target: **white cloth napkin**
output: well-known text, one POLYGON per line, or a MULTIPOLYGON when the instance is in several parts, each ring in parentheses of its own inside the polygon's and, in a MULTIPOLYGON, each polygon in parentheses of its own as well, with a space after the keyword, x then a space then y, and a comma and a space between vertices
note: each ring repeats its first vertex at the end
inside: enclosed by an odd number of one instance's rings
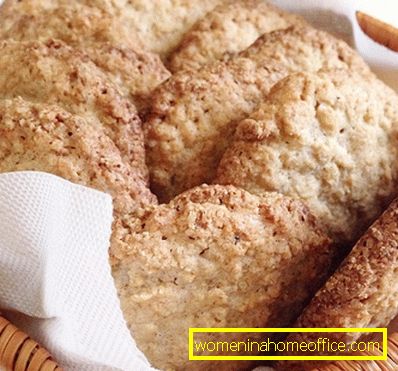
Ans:
POLYGON ((0 174, 0 305, 6 317, 46 347, 66 370, 92 371, 125 370, 151 370, 150 366, 131 338, 122 315, 108 260, 108 250, 112 219, 112 202, 110 196, 85 187, 79 186, 52 175, 34 172, 0 174))

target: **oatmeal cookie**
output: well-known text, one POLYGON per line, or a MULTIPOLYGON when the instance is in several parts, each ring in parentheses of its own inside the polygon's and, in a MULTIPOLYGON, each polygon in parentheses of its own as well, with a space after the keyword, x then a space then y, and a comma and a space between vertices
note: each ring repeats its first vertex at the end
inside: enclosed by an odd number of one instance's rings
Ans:
POLYGON ((254 193, 277 191, 289 196, 301 199, 307 203, 315 215, 321 219, 337 243, 346 244, 353 243, 380 214, 397 193, 398 169, 398 95, 378 79, 338 70, 328 73, 300 73, 291 75, 276 85, 267 98, 254 113, 238 124, 234 140, 224 155, 219 167, 215 183, 236 185, 254 193))
POLYGON ((29 170, 47 172, 64 178, 75 183, 90 187, 108 193, 113 197, 116 214, 121 213, 131 212, 139 207, 156 202, 143 181, 135 175, 135 169, 124 162, 118 149, 101 128, 88 125, 82 117, 73 115, 57 106, 27 102, 20 98, 0 100, 0 172, 25 171, 29 170))
MULTIPOLYGON (((77 48, 88 55, 98 67, 102 68, 107 75, 124 93, 132 98, 135 104, 141 106, 147 97, 153 89, 168 78, 170 74, 164 66, 158 55, 145 51, 138 38, 133 35, 120 21, 117 17, 104 12, 99 9, 86 6, 77 2, 70 2, 51 9, 45 9, 35 12, 23 12, 15 14, 13 24, 0 34, 1 39, 11 39, 21 41, 30 41, 37 40, 45 42, 50 39, 55 39, 63 41, 69 45, 77 48)), ((0 24, 2 19, 7 17, 0 15, 0 24)))
POLYGON ((228 59, 230 56, 242 51, 248 47, 259 37, 263 34, 280 29, 284 29, 292 25, 305 22, 298 17, 285 13, 263 0, 238 0, 224 3, 218 6, 195 24, 185 35, 180 45, 170 57, 168 64, 169 69, 174 72, 184 69, 196 69, 203 65, 215 60, 228 59))
MULTIPOLYGON (((386 327, 389 323, 398 313, 398 200, 395 200, 384 213, 359 240, 350 254, 336 272, 316 295, 300 317, 296 325, 298 327, 315 328, 319 327, 334 328, 357 328, 386 327)), ((359 339, 360 333, 328 333, 327 337, 332 341, 350 343, 359 339)), ((282 362, 279 369, 292 370, 314 369, 315 363, 309 363, 304 366, 303 361, 296 365, 291 362, 282 362)), ((310 342, 320 334, 301 333, 289 335, 288 341, 310 342)))
POLYGON ((144 125, 148 159, 153 189, 163 201, 169 200, 174 196, 197 185, 210 182, 214 179, 218 163, 229 144, 237 123, 253 111, 265 98, 274 84, 290 73, 305 70, 316 72, 322 69, 338 68, 370 75, 370 71, 363 60, 345 43, 324 32, 314 30, 308 27, 293 27, 288 29, 267 34, 240 55, 226 62, 217 62, 204 66, 198 70, 182 71, 174 75, 154 92, 148 116, 144 125))
POLYGON ((104 73, 92 63, 86 55, 58 41, 38 42, 20 42, 8 40, 0 42, 0 98, 12 98, 20 96, 28 101, 55 104, 72 113, 84 117, 86 123, 98 128, 104 129, 107 135, 113 140, 120 150, 124 158, 135 170, 138 176, 147 182, 147 168, 145 162, 145 153, 141 123, 135 107, 128 99, 124 98, 117 88, 109 81, 104 73))
MULTIPOLYGON (((147 49, 160 55, 165 58, 177 47, 186 31, 198 20, 217 5, 223 0, 179 0, 159 1, 137 0, 118 0, 113 7, 114 11, 121 16, 130 31, 137 35, 139 39, 147 49)), ((85 0, 86 2, 95 4, 98 6, 106 6, 109 0, 85 0)))
POLYGON ((256 60, 271 59, 276 63, 284 66, 291 71, 300 72, 315 72, 320 70, 347 69, 367 76, 371 74, 369 67, 359 54, 343 41, 334 37, 328 33, 305 25, 297 25, 265 34, 259 38, 247 49, 241 53, 241 56, 256 60))
POLYGON ((219 62, 192 72, 182 72, 174 75, 154 93, 150 110, 144 125, 144 131, 146 138, 147 158, 150 171, 151 186, 162 202, 168 201, 178 194, 197 185, 210 182, 214 178, 217 165, 232 137, 235 129, 235 121, 242 119, 251 112, 268 92, 272 85, 285 76, 286 71, 278 66, 266 62, 262 65, 245 58, 239 58, 227 64, 219 62))
POLYGON ((139 347, 155 367, 163 369, 206 369, 229 370, 234 369, 229 362, 188 362, 188 327, 254 327, 287 326, 301 311, 303 306, 323 279, 329 267, 332 249, 329 240, 316 220, 302 203, 275 193, 266 193, 258 197, 231 186, 201 186, 180 195, 168 204, 139 210, 139 218, 126 216, 117 223, 112 240, 112 252, 120 262, 112 268, 125 317, 139 347))

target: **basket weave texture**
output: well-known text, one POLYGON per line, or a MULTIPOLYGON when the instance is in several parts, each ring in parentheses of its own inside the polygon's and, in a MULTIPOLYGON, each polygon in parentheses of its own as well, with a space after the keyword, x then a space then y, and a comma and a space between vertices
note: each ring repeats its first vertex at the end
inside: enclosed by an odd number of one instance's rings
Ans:
MULTIPOLYGON (((7 371, 62 371, 62 369, 52 358, 48 351, 42 347, 25 333, 21 331, 7 320, 0 316, 0 365, 6 368, 7 371)), ((387 371, 398 370, 398 333, 394 333, 388 337, 388 357, 387 361, 341 361, 328 364, 323 367, 314 369, 313 371, 387 371)), ((381 355, 381 351, 373 354, 363 352, 362 355, 381 355)))
POLYGON ((52 358, 48 351, 42 347, 23 332, 16 327, 3 317, 0 316, 0 365, 4 367, 8 371, 62 371, 62 369, 52 358))
MULTIPOLYGON (((388 353, 388 357, 386 361, 375 360, 369 361, 340 361, 329 364, 324 367, 314 369, 313 371, 389 371, 398 370, 398 333, 394 333, 388 337, 387 347, 388 353)), ((368 355, 377 356, 382 355, 381 351, 372 353, 368 352, 362 352, 361 355, 368 355)))

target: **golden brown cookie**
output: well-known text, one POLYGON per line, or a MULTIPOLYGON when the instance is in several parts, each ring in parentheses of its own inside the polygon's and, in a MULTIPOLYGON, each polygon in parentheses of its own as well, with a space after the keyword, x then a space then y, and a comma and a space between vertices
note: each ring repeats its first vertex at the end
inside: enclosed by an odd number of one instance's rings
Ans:
POLYGON ((44 104, 30 103, 21 98, 0 100, 0 172, 7 172, 27 170, 41 171, 54 174, 76 183, 97 189, 110 194, 113 198, 116 213, 132 212, 138 207, 156 202, 140 178, 136 176, 135 169, 123 161, 119 150, 100 127, 94 127, 88 124, 83 117, 73 115, 57 106, 44 104))
POLYGON ((271 59, 275 62, 286 67, 291 71, 300 72, 314 72, 319 70, 340 69, 348 69, 366 75, 371 73, 369 67, 356 51, 355 51, 343 41, 334 37, 328 33, 311 27, 303 25, 304 26, 295 26, 269 33, 263 35, 249 48, 242 52, 241 56, 256 60, 271 59))
POLYGON ((277 191, 289 196, 304 200, 315 214, 320 218, 336 241, 340 243, 354 242, 379 215, 397 193, 398 169, 398 95, 375 77, 366 78, 361 75, 338 70, 317 75, 306 73, 293 74, 277 84, 264 102, 252 115, 238 124, 234 140, 222 159, 215 182, 221 184, 233 184, 254 193, 277 191))
POLYGON ((62 3, 69 0, 3 0, 1 7, 1 12, 8 15, 14 12, 22 12, 20 11, 33 12, 39 11, 42 9, 48 9, 56 7, 62 3))
POLYGON ((115 86, 109 81, 104 73, 92 63, 86 55, 58 41, 50 41, 45 43, 35 42, 20 42, 9 40, 0 42, 0 98, 11 98, 20 96, 29 101, 56 104, 70 112, 84 117, 86 122, 94 127, 104 129, 107 135, 113 140, 120 150, 124 158, 135 170, 136 174, 146 182, 147 178, 147 168, 145 162, 145 154, 141 122, 134 106, 129 100, 123 97, 115 86))
MULTIPOLYGON (((395 200, 379 219, 368 230, 357 243, 352 251, 336 272, 316 295, 297 322, 297 327, 315 328, 319 327, 334 328, 353 328, 386 327, 389 323, 398 313, 398 200, 395 200)), ((361 333, 328 333, 327 337, 332 341, 349 343, 358 339, 361 333)), ((314 363, 309 363, 305 365, 301 362, 293 367, 292 362, 284 362, 279 368, 287 370, 296 370, 312 369, 314 363)), ((320 334, 302 333, 289 335, 288 341, 311 341, 320 334)))
POLYGON ((111 250, 120 262, 112 268, 125 317, 138 346, 155 367, 163 369, 206 369, 229 370, 234 369, 230 362, 218 362, 208 363, 188 361, 188 327, 251 327, 286 326, 299 314, 303 306, 323 279, 329 267, 332 249, 330 243, 313 216, 302 203, 274 193, 255 196, 234 187, 212 186, 201 186, 180 195, 168 204, 141 210, 139 219, 126 217, 115 224, 111 250))
POLYGON ((82 1, 71 2, 67 0, 6 0, 0 11, 1 21, 13 20, 11 26, 5 27, 3 21, 1 27, 2 35, 6 35, 11 38, 22 39, 33 39, 41 37, 46 38, 58 38, 69 44, 85 46, 100 43, 120 44, 132 47, 142 47, 138 39, 132 34, 128 30, 121 22, 109 13, 96 8, 85 5, 82 1), (44 23, 47 16, 47 29, 44 23))
MULTIPOLYGON (((179 44, 185 32, 191 28, 193 24, 216 6, 224 0, 179 0, 159 1, 137 0, 83 0, 82 3, 99 9, 117 18, 120 22, 125 24, 131 34, 138 38, 147 50, 160 54, 164 59, 179 44)), ((49 0, 22 0, 25 2, 38 2, 48 6, 49 0)), ((65 2, 70 0, 57 0, 57 2, 65 2)), ((15 3, 18 0, 7 0, 15 3)))
POLYGON ((3 0, 0 5, 0 33, 2 33, 9 29, 12 25, 18 18, 22 12, 26 12, 28 14, 35 14, 38 10, 51 7, 58 3, 58 1, 52 0, 13 0, 3 0))
POLYGON ((220 62, 205 66, 201 70, 181 72, 174 75, 154 93, 149 115, 143 126, 146 138, 147 158, 150 171, 151 186, 162 202, 168 201, 178 194, 199 184, 211 182, 215 175, 217 165, 232 137, 235 129, 234 121, 242 119, 251 112, 268 92, 272 85, 285 76, 287 71, 269 63, 258 64, 246 58, 239 58, 227 64, 220 62))
POLYGON ((254 110, 260 102, 264 100, 270 89, 276 82, 290 73, 302 70, 317 71, 323 68, 340 68, 348 70, 359 70, 364 74, 370 74, 370 70, 362 59, 347 45, 324 32, 305 28, 294 28, 267 34, 241 55, 226 62, 217 62, 204 66, 198 70, 183 71, 174 75, 154 92, 149 116, 144 125, 146 136, 147 152, 153 189, 163 201, 197 185, 210 182, 214 179, 217 166, 235 130, 236 124, 254 110), (306 40, 303 35, 308 35, 306 40))
POLYGON ((185 35, 180 45, 170 57, 168 64, 169 69, 174 72, 184 69, 196 69, 203 65, 215 60, 228 59, 230 56, 240 52, 248 47, 259 37, 263 34, 280 29, 284 29, 294 24, 303 23, 303 21, 298 17, 288 14, 269 4, 263 0, 239 0, 233 1, 225 2, 218 6, 197 22, 185 35))
MULTIPOLYGON (((88 55, 96 65, 103 69, 110 79, 122 90, 125 95, 129 95, 135 103, 141 105, 151 91, 170 76, 168 72, 157 55, 145 51, 137 38, 125 28, 118 18, 95 8, 89 7, 77 2, 70 2, 51 9, 42 9, 33 13, 24 11, 13 15, 14 20, 12 25, 0 35, 4 39, 12 39, 21 41, 38 40, 45 42, 49 39, 57 39, 79 49, 88 55)), ((7 17, 7 15, 0 17, 0 21, 7 17)))

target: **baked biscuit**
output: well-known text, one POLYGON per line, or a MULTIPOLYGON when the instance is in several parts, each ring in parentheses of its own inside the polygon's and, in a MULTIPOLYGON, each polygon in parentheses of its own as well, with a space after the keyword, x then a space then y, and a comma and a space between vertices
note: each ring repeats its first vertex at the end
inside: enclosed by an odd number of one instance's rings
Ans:
MULTIPOLYGON (((201 186, 180 195, 168 204, 147 208, 139 211, 139 218, 125 218, 116 223, 111 249, 120 262, 114 266, 113 272, 125 318, 137 344, 155 367, 162 369, 207 369, 227 370, 236 369, 230 362, 189 362, 187 336, 189 327, 254 327, 287 326, 301 311, 303 306, 323 279, 329 267, 332 249, 329 240, 307 208, 302 203, 272 192, 257 196, 233 187, 213 186, 201 186)), ((248 334, 242 334, 245 342, 248 334)))
POLYGON ((23 11, 27 14, 35 14, 38 10, 46 8, 50 8, 58 4, 58 0, 57 1, 53 0, 4 0, 0 2, 0 33, 2 33, 9 29, 12 25, 18 18, 23 11))
POLYGON ((328 33, 311 27, 302 25, 304 26, 294 26, 281 30, 265 34, 247 49, 241 53, 241 56, 252 59, 259 60, 271 58, 277 63, 283 65, 291 71, 300 72, 314 72, 320 70, 345 69, 349 69, 366 76, 371 74, 369 66, 365 62, 356 52, 343 41, 334 37, 328 33))
POLYGON ((97 189, 110 194, 113 198, 116 213, 131 212, 140 206, 156 202, 141 179, 135 177, 135 169, 124 162, 118 149, 100 127, 93 127, 85 122, 84 118, 74 115, 56 106, 26 102, 21 98, 0 100, 0 172, 7 172, 27 170, 48 172, 76 183, 97 189))
POLYGON ((63 39, 66 43, 73 45, 91 45, 97 43, 102 43, 121 44, 132 47, 142 47, 137 38, 117 19, 110 14, 97 8, 87 6, 82 1, 71 2, 67 0, 6 0, 0 11, 1 21, 6 21, 11 18, 12 22, 11 27, 1 26, 2 34, 6 34, 9 38, 24 39, 33 39, 38 37, 63 39), (48 29, 43 25, 47 16, 48 29), (36 25, 39 30, 34 30, 36 25))
POLYGON ((196 69, 203 65, 215 60, 226 59, 250 46, 261 35, 275 30, 287 28, 291 25, 303 22, 298 17, 285 13, 262 0, 240 0, 221 4, 199 21, 187 32, 178 48, 171 56, 168 65, 169 69, 174 72, 184 69, 196 69))
POLYGON ((144 51, 137 38, 129 32, 116 17, 95 8, 85 6, 77 2, 58 6, 54 9, 45 9, 35 13, 22 13, 18 16, 14 15, 14 24, 1 34, 1 38, 23 41, 35 40, 46 41, 50 39, 57 39, 79 49, 88 55, 96 65, 102 68, 108 76, 124 93, 132 98, 135 104, 142 105, 146 98, 155 87, 168 78, 170 74, 166 69, 158 56, 152 53, 144 51))
POLYGON ((370 74, 370 70, 362 59, 348 45, 323 32, 305 28, 290 28, 284 31, 267 34, 241 55, 226 62, 215 62, 194 71, 183 71, 174 75, 154 92, 150 112, 144 127, 146 135, 148 163, 150 170, 153 189, 163 201, 197 185, 210 182, 214 179, 217 166, 234 133, 237 121, 241 120, 254 110, 260 102, 264 100, 273 84, 290 73, 304 69, 315 72, 323 68, 340 68, 348 70, 358 70, 365 74, 370 74), (307 31, 308 41, 304 41, 303 36, 307 31), (287 57, 282 59, 283 49, 287 57), (269 51, 275 50, 275 56, 269 51), (297 41, 296 49, 293 40, 297 41), (290 42, 284 43, 285 38, 290 42))
POLYGON ((276 85, 262 105, 248 118, 239 123, 234 140, 222 159, 215 182, 221 184, 233 184, 254 193, 275 191, 304 200, 316 216, 320 218, 336 241, 342 244, 354 242, 379 215, 397 193, 398 167, 398 95, 375 77, 366 77, 344 71, 317 74, 301 73, 291 75, 276 85))
POLYGON ((170 52, 174 50, 180 42, 185 32, 189 30, 196 21, 200 19, 209 11, 225 0, 177 0, 159 1, 137 0, 84 0, 83 2, 91 6, 99 8, 119 18, 128 28, 130 32, 137 36, 147 50, 160 54, 162 58, 166 58, 170 52))
POLYGON ((146 139, 147 157, 152 189, 162 202, 168 201, 178 194, 199 184, 208 183, 214 178, 217 165, 232 137, 235 129, 234 121, 242 119, 254 109, 275 83, 286 75, 286 70, 267 62, 261 65, 246 58, 239 58, 227 64, 220 62, 205 66, 201 70, 181 72, 174 75, 154 92, 148 116, 144 126, 146 139))
MULTIPOLYGON (((398 200, 395 200, 379 219, 374 223, 358 242, 350 254, 336 272, 314 298, 298 320, 297 327, 315 328, 319 327, 334 328, 357 328, 386 327, 389 323, 398 313, 398 212, 398 200)), ((328 333, 327 337, 332 341, 349 343, 358 340, 360 333, 328 333)), ((320 336, 309 333, 291 334, 288 340, 309 342, 320 336)), ((290 361, 279 366, 287 370, 295 369, 290 361)), ((301 362, 296 369, 303 370, 305 365, 301 362)), ((313 370, 314 364, 308 363, 306 368, 313 370)))
POLYGON ((147 168, 145 162, 145 153, 141 123, 134 105, 120 94, 117 88, 108 80, 103 72, 93 64, 89 58, 82 53, 57 41, 50 41, 45 43, 35 42, 19 42, 9 40, 0 42, 0 98, 11 98, 20 96, 28 101, 56 104, 73 114, 77 114, 85 118, 87 123, 94 127, 103 128, 108 136, 113 140, 120 150, 124 159, 132 165, 138 176, 147 182, 147 168))
MULTIPOLYGON (((35 37, 54 38, 58 37, 67 43, 75 45, 88 45, 104 43, 119 44, 138 49, 143 47, 137 36, 106 7, 89 6, 96 4, 97 0, 83 0, 72 2, 68 0, 5 0, 0 9, 0 25, 1 35, 5 34, 10 38, 14 37, 13 32, 17 33, 15 37, 19 39, 34 39, 35 37), (44 26, 45 19, 39 15, 47 15, 48 29, 44 26), (24 29, 24 21, 27 23, 24 29), (37 24, 38 30, 34 29, 37 24)), ((98 0, 98 4, 102 3, 102 0, 98 0)), ((114 2, 110 0, 109 5, 114 2)))

